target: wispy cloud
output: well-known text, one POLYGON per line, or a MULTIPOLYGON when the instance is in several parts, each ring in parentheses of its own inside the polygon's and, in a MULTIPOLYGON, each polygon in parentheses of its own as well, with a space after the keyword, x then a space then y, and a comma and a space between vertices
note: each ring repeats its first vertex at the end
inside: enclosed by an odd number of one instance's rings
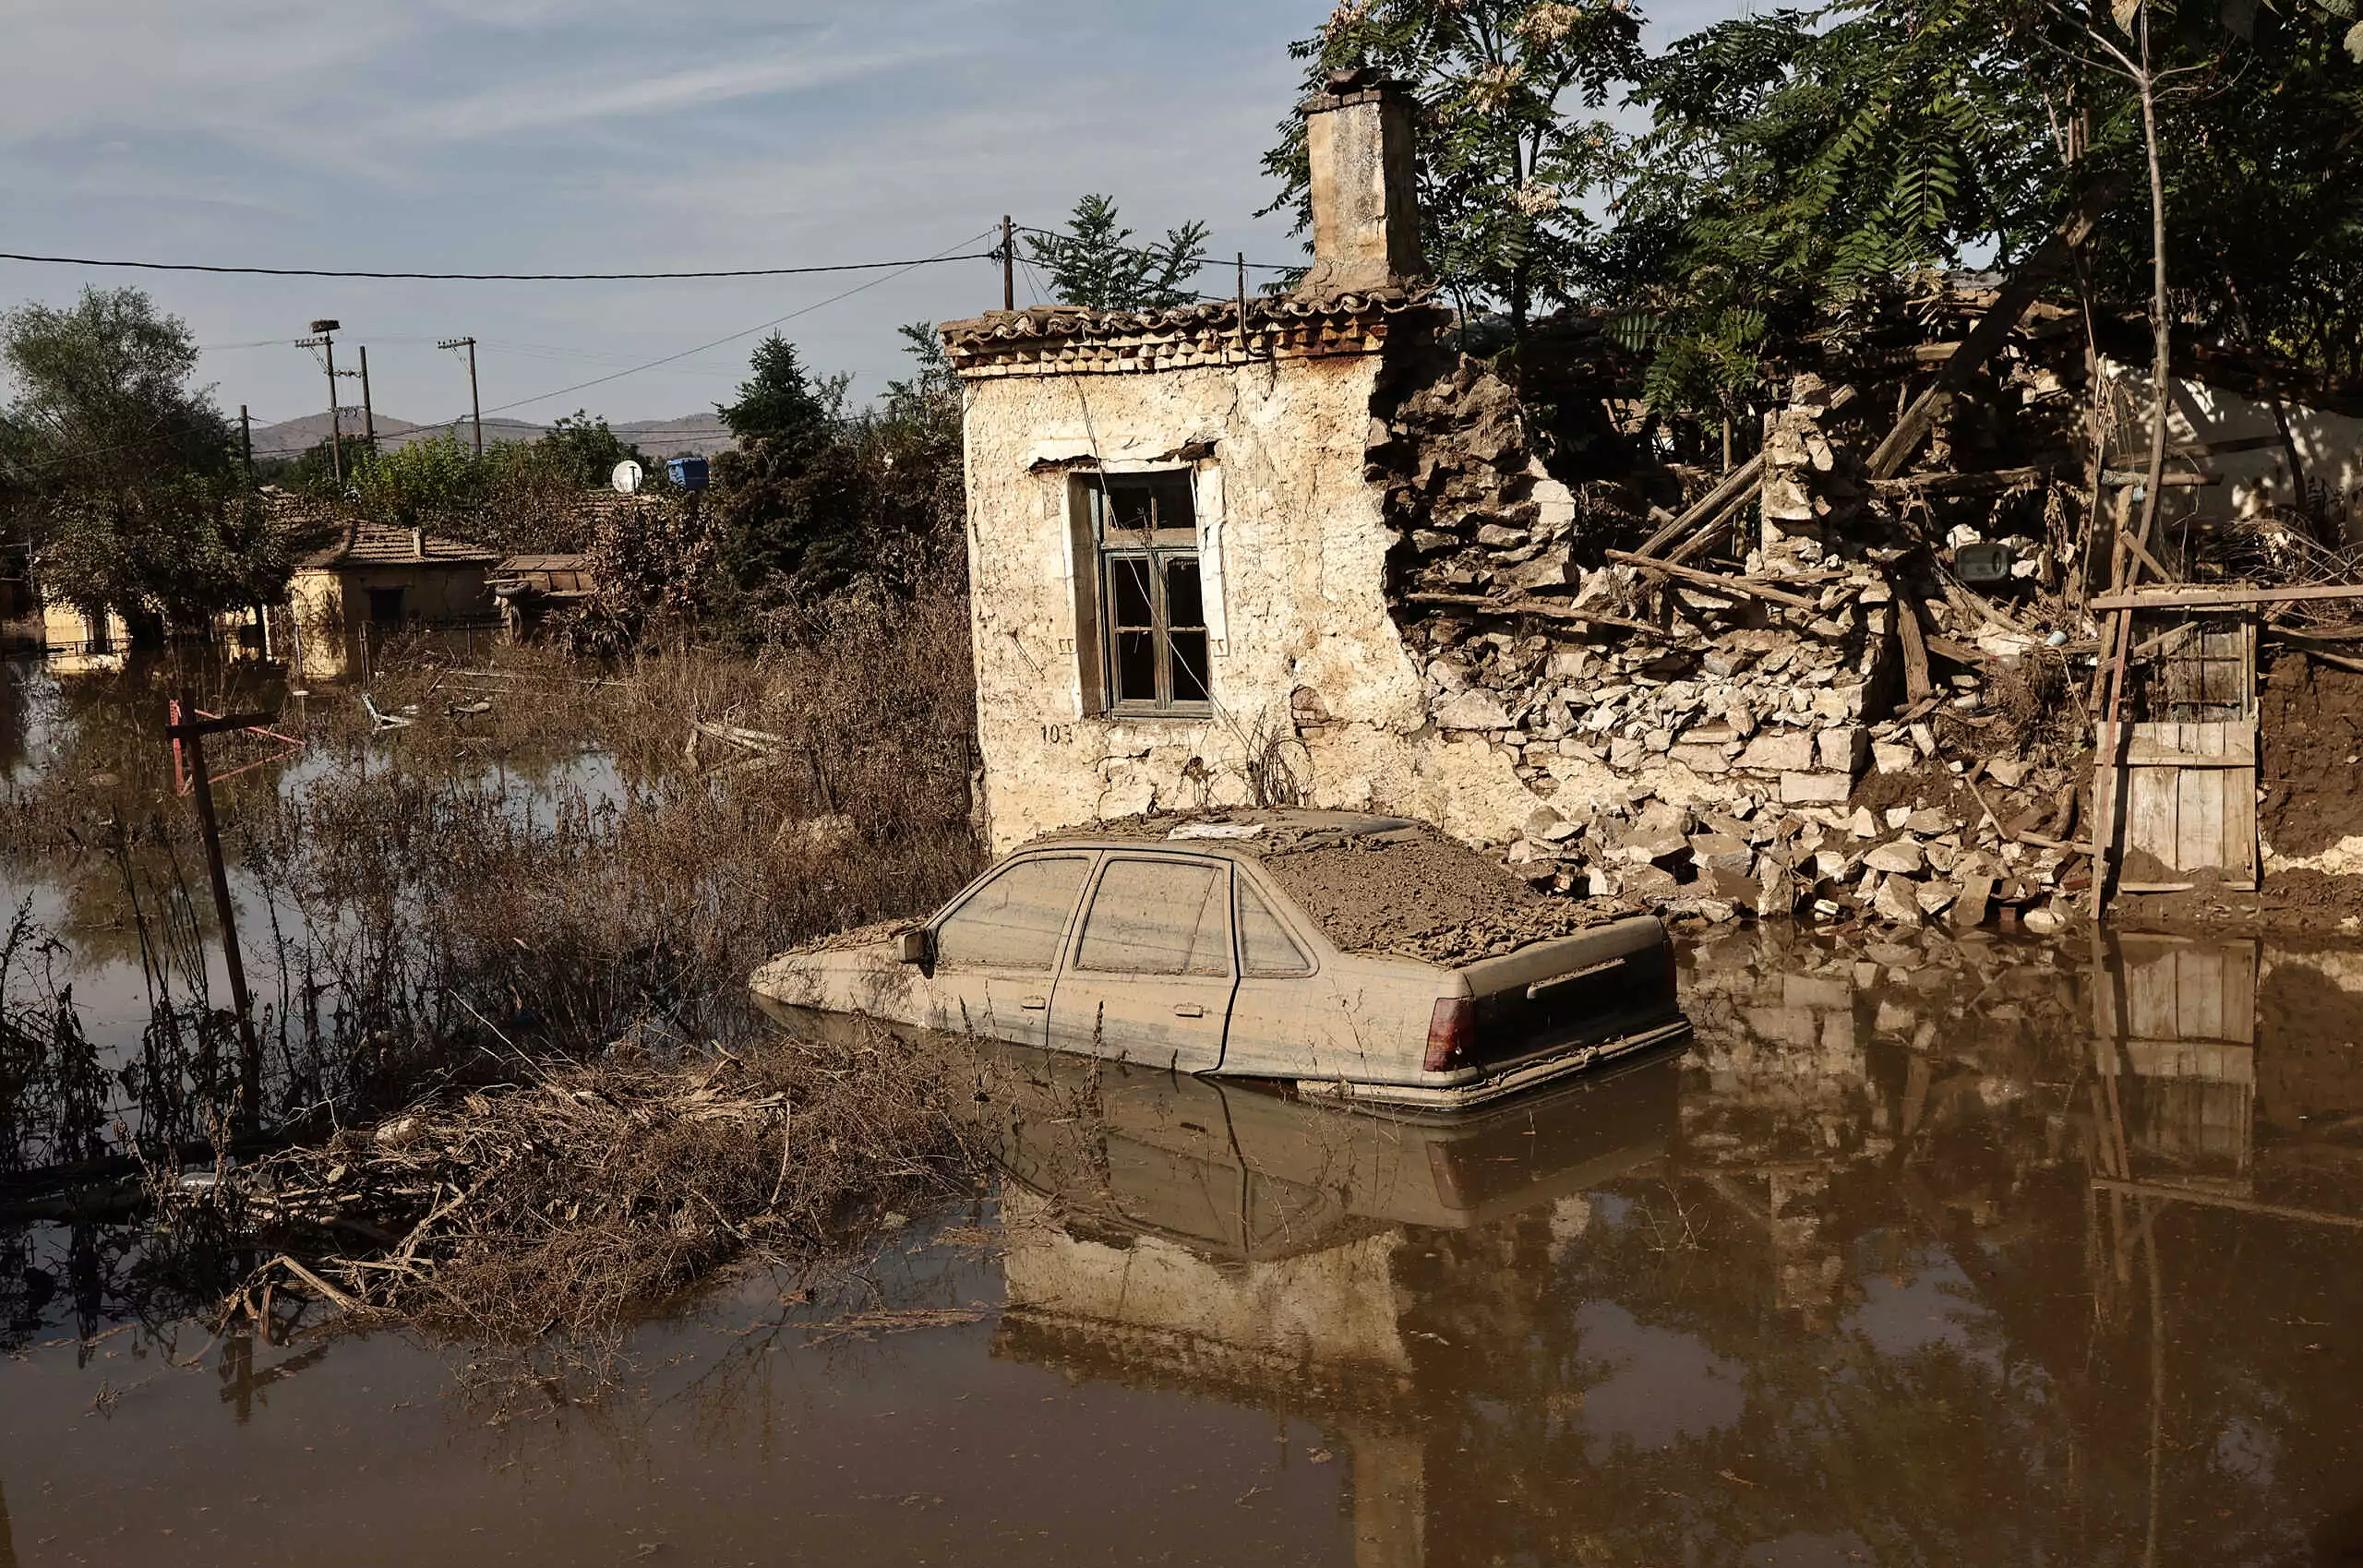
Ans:
POLYGON ((456 142, 568 127, 630 116, 647 116, 815 89, 893 70, 909 68, 945 56, 942 46, 923 45, 899 50, 834 54, 813 51, 680 69, 660 75, 615 78, 589 86, 571 77, 503 85, 462 98, 432 103, 394 117, 383 126, 389 133, 456 142))

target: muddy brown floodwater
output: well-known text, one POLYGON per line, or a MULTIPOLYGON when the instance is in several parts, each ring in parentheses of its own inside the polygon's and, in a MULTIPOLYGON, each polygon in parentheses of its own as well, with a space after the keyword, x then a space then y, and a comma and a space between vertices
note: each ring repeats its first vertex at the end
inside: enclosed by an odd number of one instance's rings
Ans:
POLYGON ((1208 1081, 1110 1071, 1094 1115, 1044 1125, 994 1122, 1005 1172, 992 1199, 910 1221, 867 1272, 803 1300, 785 1281, 750 1277, 635 1334, 623 1389, 597 1405, 469 1393, 472 1354, 388 1335, 218 1341, 186 1323, 110 1331, 99 1238, 39 1231, 9 1265, 42 1272, 0 1365, 0 1565, 505 1562, 1644 1564, 2310 1564, 2363 1559, 2363 949, 2124 937, 2097 948, 1937 940, 1841 948, 1762 929, 1685 952, 1696 1047, 1581 1088, 1450 1126, 1388 1121, 1208 1081))

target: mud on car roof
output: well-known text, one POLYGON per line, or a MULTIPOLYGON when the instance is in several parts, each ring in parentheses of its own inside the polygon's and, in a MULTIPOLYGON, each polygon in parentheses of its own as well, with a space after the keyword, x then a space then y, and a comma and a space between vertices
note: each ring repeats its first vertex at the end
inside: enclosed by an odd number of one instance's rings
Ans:
POLYGON ((1046 837, 1030 844, 1164 844, 1178 848, 1217 849, 1254 858, 1338 949, 1347 952, 1396 955, 1457 966, 1502 955, 1535 942, 1574 935, 1633 913, 1613 900, 1568 900, 1539 893, 1493 858, 1412 820, 1358 813, 1298 809, 1240 810, 1138 817, 1095 824, 1046 837))

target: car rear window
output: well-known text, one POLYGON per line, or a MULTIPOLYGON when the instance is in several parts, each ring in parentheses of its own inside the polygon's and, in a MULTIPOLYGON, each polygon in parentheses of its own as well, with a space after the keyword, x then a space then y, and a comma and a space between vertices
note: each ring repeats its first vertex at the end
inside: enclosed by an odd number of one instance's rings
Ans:
POLYGON ((1076 963, 1079 969, 1135 974, 1229 976, 1229 937, 1225 898, 1227 868, 1198 862, 1119 858, 1109 863, 1086 916, 1076 963))
POLYGON ((939 926, 935 943, 938 963, 945 964, 1050 970, 1056 964, 1061 940, 1091 862, 1087 856, 1041 857, 1015 862, 980 888, 939 926))
POLYGON ((1262 897, 1242 874, 1237 881, 1238 927, 1243 974, 1252 977, 1298 976, 1312 973, 1313 964, 1262 897))

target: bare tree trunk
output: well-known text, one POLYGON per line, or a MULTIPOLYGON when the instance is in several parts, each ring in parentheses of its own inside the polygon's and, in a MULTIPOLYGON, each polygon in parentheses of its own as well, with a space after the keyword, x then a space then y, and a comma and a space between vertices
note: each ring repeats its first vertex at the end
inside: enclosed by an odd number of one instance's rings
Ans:
MULTIPOLYGON (((2163 482, 2170 391, 2171 353, 2166 271, 2166 226, 2150 42, 2150 4, 2144 3, 2140 13, 2141 69, 2137 83, 2140 90, 2153 212, 2153 395, 2150 449, 2142 507, 2137 537, 2147 546, 2153 537, 2163 482)), ((2138 560, 2129 568, 2138 579, 2138 560)))

